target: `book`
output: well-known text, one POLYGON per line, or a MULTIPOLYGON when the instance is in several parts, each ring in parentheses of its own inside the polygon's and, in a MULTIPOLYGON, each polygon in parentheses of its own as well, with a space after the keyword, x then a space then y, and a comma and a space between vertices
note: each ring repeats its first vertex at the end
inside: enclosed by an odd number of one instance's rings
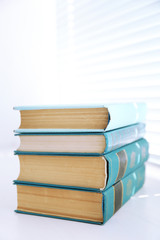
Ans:
POLYGON ((141 123, 102 133, 68 133, 46 134, 39 133, 32 134, 34 133, 19 134, 20 140, 20 145, 16 152, 14 153, 18 154, 22 153, 25 154, 56 154, 67 155, 65 154, 76 155, 102 155, 115 149, 130 143, 139 139, 143 137, 145 132, 145 124, 141 123))
POLYGON ((104 190, 108 188, 124 177, 132 172, 137 168, 141 166, 148 158, 148 143, 145 139, 141 139, 137 141, 117 149, 103 156, 66 156, 54 155, 28 155, 23 153, 19 155, 20 167, 20 173, 18 179, 14 181, 15 183, 22 182, 28 184, 37 184, 53 186, 74 188, 87 189, 96 191, 100 191, 104 190))
POLYGON ((145 177, 145 166, 143 165, 127 176, 123 179, 119 181, 108 189, 102 192, 97 192, 71 189, 55 188, 42 185, 32 185, 21 183, 17 183, 18 203, 17 210, 14 210, 18 213, 24 213, 34 215, 44 216, 64 219, 73 220, 91 223, 99 224, 103 224, 127 202, 143 185, 145 177))
POLYGON ((88 106, 41 106, 15 107, 14 109, 20 111, 21 119, 21 123, 19 129, 16 130, 17 133, 21 133, 50 132, 80 132, 102 132, 111 130, 125 126, 131 125, 140 122, 145 122, 146 110, 146 105, 143 103, 121 103, 117 104, 98 105, 88 106))

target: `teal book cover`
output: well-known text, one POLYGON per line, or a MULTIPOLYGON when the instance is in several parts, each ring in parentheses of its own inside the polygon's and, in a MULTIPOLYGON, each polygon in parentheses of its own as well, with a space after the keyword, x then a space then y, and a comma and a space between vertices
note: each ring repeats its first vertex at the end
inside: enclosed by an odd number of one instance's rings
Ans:
POLYGON ((103 155, 114 150, 139 139, 144 137, 145 131, 145 124, 140 123, 110 131, 103 133, 74 133, 48 134, 37 133, 33 134, 34 133, 28 134, 17 134, 20 138, 20 146, 15 152, 15 154, 36 154, 43 155, 47 154, 56 155, 56 154, 63 155, 103 155))
POLYGON ((106 161, 107 161, 108 177, 106 184, 106 188, 108 188, 118 181, 137 169, 147 161, 149 156, 149 145, 145 138, 144 140, 143 138, 139 140, 125 146, 117 149, 105 155, 106 161))
POLYGON ((145 178, 145 166, 143 165, 137 169, 123 179, 119 181, 108 189, 100 193, 96 193, 91 191, 78 190, 72 189, 61 189, 68 196, 61 207, 61 203, 60 198, 57 204, 54 200, 57 196, 55 193, 58 188, 56 188, 40 185, 32 185, 21 183, 17 183, 18 199, 18 203, 17 210, 14 212, 20 213, 57 218, 78 221, 97 224, 103 224, 111 218, 131 197, 143 186, 145 178), (79 194, 82 198, 88 192, 90 196, 90 201, 92 201, 96 194, 96 199, 100 199, 97 203, 93 203, 83 202, 83 207, 88 211, 90 215, 85 215, 88 216, 83 219, 81 215, 82 209, 77 212, 78 205, 74 208, 75 212, 73 211, 72 207, 79 198, 79 194), (37 203, 36 197, 32 192, 32 195, 28 189, 33 189, 30 191, 34 192, 36 190, 41 197, 37 203), (77 198, 74 200, 72 200, 72 205, 69 201, 71 193, 77 198), (46 207, 50 204, 51 206, 50 210, 46 214, 46 207), (22 195, 26 197, 24 199, 22 202, 22 195), (48 197, 47 192, 50 192, 50 197, 48 197), (58 206, 59 212, 55 211, 58 206), (97 211, 96 215, 92 212, 97 211), (31 209, 29 205, 33 205, 31 209), (20 185, 20 190, 18 189, 20 185))
MULTIPOLYGON (((47 164, 47 168, 40 167, 41 171, 37 175, 39 166, 38 161, 34 167, 33 164, 36 160, 34 157, 31 161, 32 165, 28 165, 29 159, 26 158, 26 160, 20 159, 20 172, 19 176, 18 180, 15 180, 14 183, 20 183, 38 185, 38 184, 51 186, 56 187, 60 187, 78 189, 83 189, 97 191, 102 191, 108 188, 134 171, 141 166, 142 166, 145 161, 147 161, 149 154, 149 147, 148 143, 145 139, 141 139, 137 141, 115 150, 109 153, 104 155, 100 161, 105 162, 104 172, 100 171, 100 176, 96 174, 93 179, 95 164, 93 157, 91 157, 89 174, 84 175, 84 170, 82 164, 81 158, 78 157, 76 158, 75 167, 72 162, 72 168, 70 173, 70 168, 66 167, 68 163, 70 167, 70 163, 71 162, 67 163, 68 159, 65 158, 61 164, 61 159, 58 159, 58 162, 53 163, 54 159, 51 159, 47 164), (61 178, 56 179, 52 177, 52 180, 46 180, 46 176, 44 175, 45 169, 50 169, 48 170, 54 174, 51 175, 56 175, 56 170, 54 169, 54 163, 56 169, 61 172, 61 178), (87 185, 83 185, 80 180, 85 177, 85 179, 87 175, 87 185), (65 182, 65 184, 69 183, 68 185, 64 185, 61 181, 65 182), (65 164, 65 169, 64 169, 62 164, 65 164), (102 179, 103 175, 103 182, 98 179, 102 179), (93 187, 96 183, 97 188, 93 187), (68 183, 68 175, 71 180, 70 179, 68 183), (104 184, 102 185, 98 184, 99 182, 104 184), (27 172, 30 172, 28 177, 27 172), (32 175, 29 175, 31 171, 32 175), (71 172, 76 171, 73 173, 71 172)), ((43 159, 40 161, 46 162, 48 159, 43 159)), ((71 155, 70 158, 74 158, 71 155)), ((99 167, 99 162, 97 167, 99 167)), ((85 164, 85 168, 87 167, 85 164)))
MULTIPOLYGON (((44 129, 43 125, 38 125, 34 127, 26 127, 26 125, 20 126, 19 129, 15 130, 16 133, 44 133, 77 132, 104 132, 141 122, 144 123, 146 118, 146 103, 119 103, 117 104, 91 105, 76 105, 70 106, 72 105, 60 106, 26 106, 14 107, 15 110, 19 110, 21 114, 21 123, 27 115, 28 111, 33 118, 33 114, 32 113, 36 111, 37 113, 43 110, 43 114, 36 115, 33 121, 39 117, 43 123, 47 111, 52 110, 64 110, 63 114, 71 111, 72 110, 78 110, 84 111, 87 109, 103 109, 106 113, 107 116, 102 116, 102 112, 96 115, 96 113, 92 119, 92 113, 85 116, 84 117, 83 113, 79 119, 79 115, 77 115, 73 122, 74 122, 73 126, 75 125, 75 121, 78 119, 82 122, 91 124, 94 119, 99 119, 94 125, 90 125, 91 127, 84 125, 84 129, 82 124, 80 129, 78 129, 78 125, 74 127, 74 128, 68 125, 69 120, 70 121, 74 119, 69 116, 64 120, 64 123, 62 119, 62 125, 57 125, 55 128, 54 125, 50 124, 51 127, 47 128, 48 124, 44 129), (101 120, 103 123, 101 128, 98 128, 99 124, 97 123, 101 120)), ((53 122, 57 117, 57 112, 55 116, 54 113, 50 119, 53 122)), ((28 126, 33 125, 31 120, 28 126)), ((61 118, 58 119, 61 121, 61 118)), ((27 120, 30 118, 29 116, 27 120)))

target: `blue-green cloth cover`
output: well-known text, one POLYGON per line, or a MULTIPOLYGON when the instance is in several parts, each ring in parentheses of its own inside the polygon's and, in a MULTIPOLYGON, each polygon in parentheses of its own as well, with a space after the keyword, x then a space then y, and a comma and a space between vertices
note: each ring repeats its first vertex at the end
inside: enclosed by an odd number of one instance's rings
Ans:
MULTIPOLYGON (((91 135, 100 134, 105 136, 106 142, 106 147, 103 153, 83 153, 55 152, 32 152, 26 151, 28 152, 22 151, 15 151, 15 154, 25 154, 48 155, 93 155, 103 155, 120 147, 130 143, 139 139, 143 137, 145 133, 145 124, 141 123, 137 124, 135 124, 130 126, 121 128, 114 130, 102 133, 78 133, 70 134, 72 133, 64 134, 63 132, 63 135, 86 135, 84 134, 91 135)), ((38 135, 56 135, 58 134, 39 134, 38 135)), ((21 134, 20 135, 32 135, 34 134, 32 133, 33 134, 21 134)), ((17 134, 15 135, 19 135, 19 134, 17 134)))
POLYGON ((144 124, 146 117, 146 104, 144 103, 118 103, 116 104, 93 105, 70 105, 60 106, 62 105, 56 106, 26 106, 14 107, 15 110, 30 110, 51 109, 56 109, 77 108, 100 108, 104 107, 108 108, 109 113, 110 117, 110 120, 106 129, 102 130, 103 129, 50 129, 19 129, 15 130, 15 132, 20 133, 44 133, 48 132, 49 133, 54 132, 52 133, 59 132, 100 132, 109 131, 118 128, 138 123, 139 122, 143 122, 144 124))

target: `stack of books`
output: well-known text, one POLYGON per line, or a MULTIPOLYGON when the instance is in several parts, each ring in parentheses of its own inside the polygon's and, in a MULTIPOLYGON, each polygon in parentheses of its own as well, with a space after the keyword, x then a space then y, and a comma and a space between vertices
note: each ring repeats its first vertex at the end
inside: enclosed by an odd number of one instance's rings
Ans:
POLYGON ((87 222, 89 223, 102 224, 106 222, 125 202, 141 188, 144 182, 145 174, 145 168, 144 163, 148 158, 148 142, 143 138, 145 131, 145 124, 146 106, 142 103, 128 103, 124 104, 112 104, 105 106, 77 106, 53 107, 49 106, 31 107, 15 107, 16 110, 20 110, 21 118, 21 124, 15 135, 20 136, 20 146, 14 153, 18 155, 20 162, 20 173, 18 179, 13 182, 17 185, 18 200, 17 213, 21 213, 87 222))

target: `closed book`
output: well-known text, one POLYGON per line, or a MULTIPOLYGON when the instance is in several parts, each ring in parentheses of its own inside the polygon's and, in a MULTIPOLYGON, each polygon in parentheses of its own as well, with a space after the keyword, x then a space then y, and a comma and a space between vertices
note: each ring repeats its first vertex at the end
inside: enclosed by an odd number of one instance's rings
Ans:
POLYGON ((142 186, 144 182, 145 174, 145 166, 143 165, 127 176, 106 190, 102 192, 98 192, 70 189, 57 188, 41 185, 32 185, 21 183, 17 183, 18 200, 17 213, 24 213, 34 215, 44 216, 65 219, 73 220, 91 223, 100 224, 104 224, 107 220, 111 218, 113 214, 119 210, 123 204, 125 204, 142 186))
POLYGON ((55 155, 53 154, 70 155, 103 155, 113 150, 130 143, 139 139, 143 137, 145 132, 145 124, 140 123, 137 124, 102 133, 68 133, 46 134, 39 133, 41 134, 35 133, 27 134, 19 134, 20 140, 20 145, 16 152, 14 153, 18 154, 22 153, 25 154, 48 154, 55 155))
POLYGON ((97 105, 87 106, 77 106, 79 105, 71 106, 28 106, 15 107, 14 109, 20 111, 21 119, 21 123, 19 129, 16 130, 17 133, 36 133, 43 132, 47 133, 56 132, 103 132, 130 125, 135 124, 141 122, 145 123, 146 109, 146 105, 143 103, 120 103, 118 104, 97 105))
POLYGON ((20 173, 18 179, 14 181, 16 183, 20 182, 32 184, 37 184, 61 187, 68 188, 76 188, 92 190, 97 191, 102 191, 108 188, 114 184, 118 181, 126 176, 142 165, 148 158, 148 143, 145 139, 141 139, 137 141, 115 150, 103 156, 58 156, 52 155, 26 155, 21 154, 19 155, 20 165, 20 173))

